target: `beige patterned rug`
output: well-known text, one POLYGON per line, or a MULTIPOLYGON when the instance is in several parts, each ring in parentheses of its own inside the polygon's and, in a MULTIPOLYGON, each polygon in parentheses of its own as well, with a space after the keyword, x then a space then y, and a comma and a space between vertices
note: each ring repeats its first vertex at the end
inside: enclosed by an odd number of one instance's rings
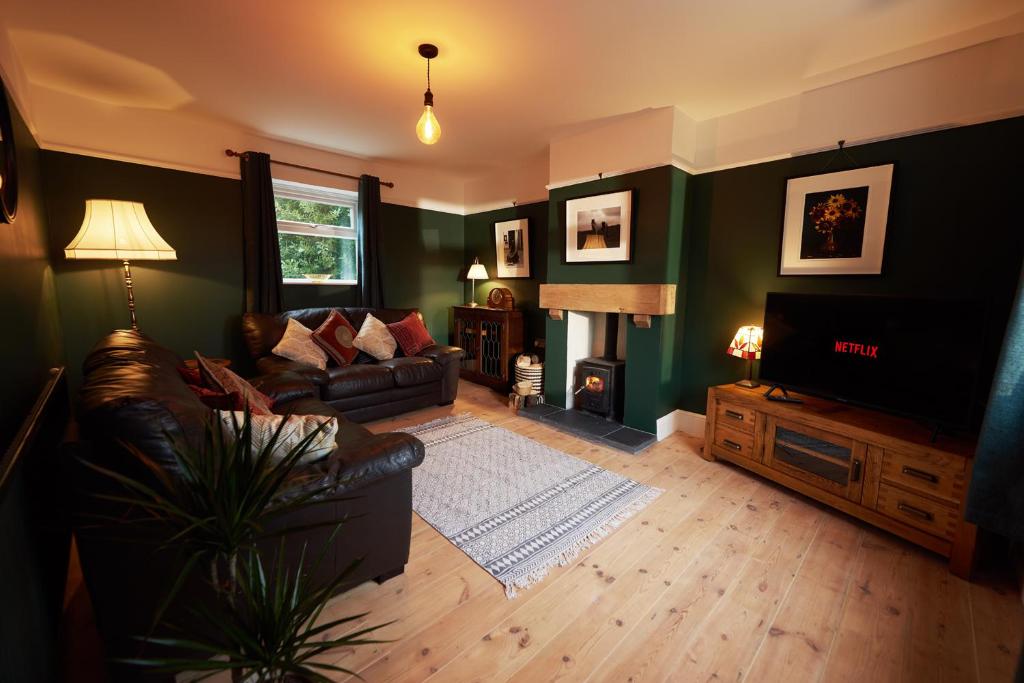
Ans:
POLYGON ((465 413, 403 430, 419 438, 427 446, 424 463, 413 471, 413 508, 420 516, 505 586, 508 598, 542 580, 553 566, 569 564, 581 551, 601 540, 662 492, 482 420, 465 413))

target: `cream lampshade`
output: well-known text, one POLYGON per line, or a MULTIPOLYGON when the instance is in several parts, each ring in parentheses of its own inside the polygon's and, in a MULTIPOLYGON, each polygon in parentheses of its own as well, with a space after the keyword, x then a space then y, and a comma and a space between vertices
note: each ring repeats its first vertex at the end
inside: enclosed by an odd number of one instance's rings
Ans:
POLYGON ((744 359, 748 361, 748 375, 746 379, 736 382, 737 385, 749 388, 759 387, 759 383, 752 379, 752 361, 760 358, 763 338, 763 331, 761 327, 752 325, 740 327, 727 350, 727 354, 744 359))
POLYGON ((479 305, 475 301, 475 288, 476 280, 484 280, 488 279, 488 274, 484 265, 480 263, 478 258, 475 258, 473 264, 471 264, 467 272, 467 279, 471 280, 472 284, 472 289, 473 295, 469 304, 469 306, 475 307, 479 305))
POLYGON ((85 216, 78 232, 65 249, 65 258, 70 259, 101 259, 122 261, 132 330, 138 330, 129 260, 177 260, 176 252, 159 234, 149 219, 142 203, 107 199, 88 199, 86 203, 85 216))

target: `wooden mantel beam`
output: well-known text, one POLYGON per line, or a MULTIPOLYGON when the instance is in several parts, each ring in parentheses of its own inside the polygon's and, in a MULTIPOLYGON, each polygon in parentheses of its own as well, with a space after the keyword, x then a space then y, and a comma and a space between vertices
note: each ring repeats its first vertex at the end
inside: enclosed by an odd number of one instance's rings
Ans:
POLYGON ((644 316, 661 315, 672 315, 675 311, 676 285, 672 284, 540 284, 539 307, 559 311, 568 310, 590 312, 624 313, 644 316))

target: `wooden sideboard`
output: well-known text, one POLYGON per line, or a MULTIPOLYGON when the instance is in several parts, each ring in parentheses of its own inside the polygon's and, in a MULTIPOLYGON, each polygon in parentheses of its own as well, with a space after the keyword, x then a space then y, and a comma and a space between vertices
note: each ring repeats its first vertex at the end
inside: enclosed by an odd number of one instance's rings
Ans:
POLYGON ((465 353, 460 369, 460 377, 502 391, 508 391, 511 384, 512 364, 515 356, 523 352, 523 312, 486 307, 454 306, 455 343, 464 349, 465 353))
POLYGON ((707 460, 722 458, 949 558, 950 572, 969 579, 973 563, 977 527, 963 520, 975 445, 972 441, 941 435, 933 444, 930 430, 917 421, 828 400, 790 393, 804 400, 801 404, 770 401, 764 397, 765 387, 749 389, 730 384, 709 388, 707 405, 706 442, 703 454, 707 460))

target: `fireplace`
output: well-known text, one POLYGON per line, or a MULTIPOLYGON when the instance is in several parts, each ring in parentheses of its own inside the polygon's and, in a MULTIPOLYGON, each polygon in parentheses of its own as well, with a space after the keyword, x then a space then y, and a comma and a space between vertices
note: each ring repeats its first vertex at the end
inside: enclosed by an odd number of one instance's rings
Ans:
POLYGON ((607 312, 606 316, 603 354, 599 357, 584 358, 576 363, 573 389, 575 398, 574 407, 579 410, 618 422, 622 422, 624 398, 625 361, 617 359, 619 314, 607 312))

